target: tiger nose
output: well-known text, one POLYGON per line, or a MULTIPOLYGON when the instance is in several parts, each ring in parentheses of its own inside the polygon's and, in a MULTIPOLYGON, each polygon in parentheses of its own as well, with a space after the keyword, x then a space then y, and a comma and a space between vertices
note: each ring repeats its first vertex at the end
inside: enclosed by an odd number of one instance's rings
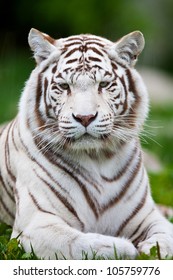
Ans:
POLYGON ((96 115, 91 114, 87 115, 82 115, 78 114, 76 115, 72 114, 74 119, 78 122, 79 122, 85 127, 87 127, 90 123, 96 119, 98 113, 94 114, 96 115))

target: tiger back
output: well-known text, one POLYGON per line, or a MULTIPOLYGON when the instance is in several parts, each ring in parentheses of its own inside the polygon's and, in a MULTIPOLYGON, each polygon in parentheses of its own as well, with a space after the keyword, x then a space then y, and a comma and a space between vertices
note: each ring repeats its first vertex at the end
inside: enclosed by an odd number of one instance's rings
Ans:
POLYGON ((32 28, 29 34, 29 44, 33 52, 37 64, 30 76, 21 97, 18 114, 15 119, 3 128, 0 133, 0 218, 13 226, 12 238, 20 235, 20 239, 26 251, 31 251, 31 243, 37 255, 43 258, 60 258, 64 256, 71 259, 81 259, 83 250, 91 256, 93 251, 105 256, 114 257, 114 246, 118 256, 134 258, 140 250, 148 254, 151 247, 159 243, 162 256, 173 254, 173 227, 158 211, 151 197, 148 179, 143 163, 139 135, 148 113, 148 94, 142 79, 134 67, 138 56, 144 48, 144 39, 142 34, 138 31, 128 34, 115 43, 101 37, 87 34, 68 37, 57 40, 32 28))

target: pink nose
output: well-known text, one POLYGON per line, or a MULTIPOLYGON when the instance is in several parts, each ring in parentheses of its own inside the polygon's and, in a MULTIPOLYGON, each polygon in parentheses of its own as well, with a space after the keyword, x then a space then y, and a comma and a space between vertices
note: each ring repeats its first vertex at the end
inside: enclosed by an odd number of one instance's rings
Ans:
POLYGON ((96 119, 97 115, 97 112, 95 115, 91 114, 87 115, 83 115, 77 114, 76 117, 73 113, 73 118, 78 122, 79 122, 85 127, 87 127, 90 123, 96 119))

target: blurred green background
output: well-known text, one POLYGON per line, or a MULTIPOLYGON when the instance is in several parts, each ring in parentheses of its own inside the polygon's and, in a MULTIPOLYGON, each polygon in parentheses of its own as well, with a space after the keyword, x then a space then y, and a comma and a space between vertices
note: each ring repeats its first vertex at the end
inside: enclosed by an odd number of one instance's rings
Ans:
MULTIPOLYGON (((17 104, 24 84, 35 64, 32 58, 32 54, 28 47, 27 38, 29 30, 33 27, 50 35, 55 38, 58 38, 80 33, 91 33, 103 36, 115 41, 124 35, 135 30, 139 30, 143 32, 146 41, 146 45, 145 49, 139 58, 138 67, 144 77, 151 96, 151 111, 142 140, 143 146, 152 152, 156 157, 156 162, 160 167, 155 169, 149 167, 153 194, 156 201, 173 206, 173 86, 173 34, 172 30, 173 24, 173 0, 147 0, 143 1, 135 0, 87 0, 83 1, 79 0, 31 0, 27 1, 19 0, 8 1, 1 0, 0 13, 0 122, 7 121, 14 117, 17 111, 17 104)), ((148 167, 151 163, 149 158, 148 167)))

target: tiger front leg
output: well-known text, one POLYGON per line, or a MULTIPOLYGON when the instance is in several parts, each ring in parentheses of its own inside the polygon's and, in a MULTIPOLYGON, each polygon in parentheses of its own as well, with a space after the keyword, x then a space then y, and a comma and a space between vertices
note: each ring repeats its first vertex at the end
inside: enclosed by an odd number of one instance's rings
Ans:
POLYGON ((153 209, 155 210, 148 216, 148 220, 145 220, 149 223, 145 229, 146 233, 147 233, 145 239, 140 242, 139 242, 137 247, 139 251, 148 254, 150 253, 150 249, 158 244, 159 246, 161 257, 163 258, 167 256, 173 256, 173 225, 166 220, 158 211, 157 209, 153 209))
POLYGON ((118 256, 124 257, 132 259, 137 255, 137 251, 131 242, 125 239, 121 238, 117 238, 94 233, 84 233, 72 227, 67 224, 60 218, 51 214, 39 212, 30 219, 30 220, 25 228, 21 228, 16 231, 17 225, 22 223, 16 220, 13 232, 12 237, 16 237, 17 235, 21 233, 19 238, 26 252, 31 252, 32 247, 37 256, 46 259, 54 259, 57 257, 60 259, 66 258, 69 259, 81 259, 84 251, 88 256, 88 258, 93 258, 93 252, 106 258, 108 257, 115 258, 115 249, 118 256))

